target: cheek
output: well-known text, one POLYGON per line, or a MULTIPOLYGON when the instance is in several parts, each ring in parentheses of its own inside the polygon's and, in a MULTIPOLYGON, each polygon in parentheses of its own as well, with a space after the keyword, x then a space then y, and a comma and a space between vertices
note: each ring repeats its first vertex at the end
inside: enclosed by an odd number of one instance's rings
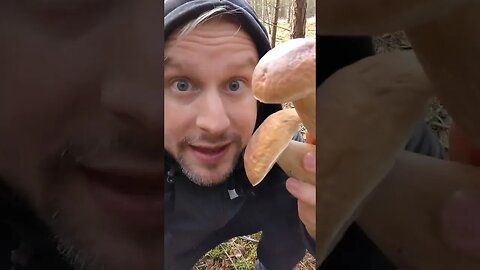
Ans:
POLYGON ((166 97, 165 96, 164 111, 164 146, 166 150, 175 155, 178 142, 188 135, 189 129, 194 126, 194 122, 189 111, 188 107, 178 105, 173 102, 166 97))
POLYGON ((252 134, 254 129, 257 116, 257 102, 252 96, 235 106, 231 105, 235 109, 232 115, 235 119, 236 125, 242 137, 243 144, 246 145, 252 134))
POLYGON ((38 204, 43 197, 52 195, 53 191, 47 190, 43 195, 41 190, 47 186, 44 173, 41 169, 46 158, 64 144, 68 133, 79 131, 78 118, 85 117, 86 113, 94 110, 96 104, 92 103, 92 98, 98 97, 98 70, 103 67, 98 62, 102 54, 98 52, 99 57, 95 58, 97 51, 79 45, 75 42, 56 42, 43 37, 37 33, 24 32, 18 28, 6 29, 0 26, 0 72, 0 172, 16 189, 20 189, 31 200, 38 204))

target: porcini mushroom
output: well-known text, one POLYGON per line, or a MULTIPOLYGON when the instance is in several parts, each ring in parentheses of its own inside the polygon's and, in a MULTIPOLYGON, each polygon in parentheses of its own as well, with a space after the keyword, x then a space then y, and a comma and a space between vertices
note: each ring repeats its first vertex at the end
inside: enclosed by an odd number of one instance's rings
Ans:
POLYGON ((403 148, 416 123, 424 113, 427 102, 432 93, 431 85, 412 51, 405 51, 372 56, 359 61, 338 71, 328 78, 319 88, 317 114, 318 124, 317 147, 322 150, 317 153, 317 237, 317 264, 320 265, 355 216, 359 207, 380 182, 394 164, 395 155, 403 148))
POLYGON ((480 146, 480 63, 480 1, 472 1, 455 10, 449 14, 429 23, 406 29, 407 34, 423 67, 435 86, 435 90, 441 102, 445 106, 449 113, 468 138, 478 146, 480 146))
POLYGON ((390 0, 367 0, 363 1, 355 0, 324 0, 316 2, 317 18, 317 34, 331 34, 350 35, 355 34, 372 35, 401 30, 433 21, 447 14, 458 7, 466 3, 472 3, 476 0, 410 0, 406 1, 390 0))
POLYGON ((256 67, 252 76, 252 90, 255 98, 264 103, 279 103, 294 102, 295 109, 284 109, 268 117, 255 132, 248 144, 244 154, 244 163, 247 176, 253 185, 260 183, 268 172, 276 162, 289 176, 315 184, 315 174, 304 171, 303 164, 303 158, 307 152, 315 152, 315 146, 310 144, 296 143, 291 141, 294 134, 299 129, 300 120, 314 138, 316 125, 315 114, 315 54, 315 39, 302 39, 290 40, 275 47, 262 57, 256 67))
POLYGON ((290 40, 277 46, 262 57, 256 67, 252 77, 252 90, 256 99, 264 103, 283 103, 292 102, 306 129, 314 135, 316 122, 315 114, 316 110, 315 103, 315 93, 316 89, 315 80, 316 76, 315 72, 316 56, 316 39, 299 38, 290 40))
POLYGON ((294 109, 283 109, 267 117, 255 132, 246 147, 244 157, 244 161, 247 177, 254 186, 260 183, 280 157, 282 153, 287 147, 290 141, 299 128, 301 122, 299 117, 294 109))
POLYGON ((317 2, 317 34, 334 34, 338 35, 355 34, 371 35, 400 30, 405 30, 420 61, 425 71, 435 85, 435 90, 442 103, 471 140, 480 146, 480 125, 478 125, 478 115, 480 115, 480 80, 478 64, 475 60, 480 59, 480 2, 475 0, 426 0, 404 1, 384 1, 374 0, 360 1, 348 0, 342 1, 326 0, 317 2))

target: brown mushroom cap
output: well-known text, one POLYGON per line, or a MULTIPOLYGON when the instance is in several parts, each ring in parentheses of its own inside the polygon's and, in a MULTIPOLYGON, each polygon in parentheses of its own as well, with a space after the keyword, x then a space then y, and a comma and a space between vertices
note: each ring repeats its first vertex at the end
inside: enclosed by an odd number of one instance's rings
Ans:
POLYGON ((280 155, 288 145, 296 131, 298 131, 300 123, 300 119, 294 109, 284 109, 269 116, 259 127, 252 136, 246 148, 244 155, 244 164, 247 176, 250 181, 254 186, 260 183, 276 162, 280 155))
POLYGON ((252 90, 255 97, 260 101, 266 103, 284 103, 293 101, 304 98, 315 93, 316 88, 315 83, 316 76, 315 71, 316 39, 299 38, 290 40, 275 47, 262 57, 254 70, 252 78, 252 90))
POLYGON ((450 12, 462 4, 470 2, 475 2, 475 0, 405 0, 401 1, 395 0, 324 0, 316 2, 317 16, 317 34, 339 34, 344 35, 359 34, 372 35, 400 30, 432 21, 450 12))

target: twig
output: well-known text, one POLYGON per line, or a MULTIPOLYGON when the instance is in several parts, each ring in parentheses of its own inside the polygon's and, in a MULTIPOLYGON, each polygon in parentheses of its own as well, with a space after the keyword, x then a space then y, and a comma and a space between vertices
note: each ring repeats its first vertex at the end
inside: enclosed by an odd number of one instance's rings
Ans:
POLYGON ((235 264, 231 258, 228 254, 224 247, 221 245, 220 245, 225 254, 228 258, 232 264, 232 266, 233 266, 235 270, 237 270, 237 268, 235 264))
POLYGON ((250 237, 244 236, 242 236, 238 237, 244 240, 249 241, 256 243, 260 242, 259 241, 250 237))
MULTIPOLYGON (((291 31, 292 30, 279 26, 277 23, 277 28, 279 28, 287 31, 291 31)), ((274 26, 274 24, 263 20, 261 20, 262 22, 267 24, 270 25, 274 26)))

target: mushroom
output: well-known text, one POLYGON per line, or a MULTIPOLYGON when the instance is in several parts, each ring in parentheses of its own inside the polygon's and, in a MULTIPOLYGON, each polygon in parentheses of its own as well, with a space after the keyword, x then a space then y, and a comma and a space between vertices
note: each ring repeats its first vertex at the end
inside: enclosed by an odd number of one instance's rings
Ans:
POLYGON ((436 93, 454 119, 471 140, 480 146, 480 128, 478 124, 480 112, 480 81, 478 59, 480 59, 480 2, 476 0, 426 0, 404 1, 386 1, 374 0, 360 1, 348 0, 342 1, 324 0, 317 2, 317 33, 342 35, 349 34, 362 34, 371 35, 400 30, 405 31, 425 71, 434 84, 436 93))
POLYGON ((431 84, 411 50, 369 57, 341 69, 328 78, 317 90, 317 114, 318 123, 317 146, 322 150, 317 153, 316 185, 317 189, 317 237, 317 264, 320 265, 357 214, 357 210, 364 201, 374 190, 394 164, 396 154, 404 147, 418 120, 424 115, 427 102, 432 93, 431 84))
POLYGON ((316 88, 315 81, 316 75, 315 71, 316 57, 316 39, 299 38, 290 40, 277 46, 262 57, 256 67, 252 77, 252 90, 256 99, 264 103, 283 103, 292 102, 306 129, 314 135, 316 122, 315 113, 316 109, 315 104, 315 94, 316 88))
POLYGON ((390 0, 367 0, 363 1, 357 0, 324 0, 316 2, 317 18, 317 34, 338 34, 345 35, 360 34, 371 35, 395 31, 403 29, 433 21, 447 14, 453 10, 466 3, 472 3, 476 0, 410 0, 406 1, 390 0))
POLYGON ((479 74, 480 68, 479 62, 480 58, 480 1, 472 1, 447 15, 432 22, 406 29, 407 34, 423 67, 435 86, 436 93, 441 101, 457 124, 465 133, 469 140, 480 147, 480 78, 479 74))
POLYGON ((293 134, 298 131, 300 123, 303 123, 310 134, 314 136, 316 123, 315 112, 315 39, 303 39, 290 40, 275 47, 262 57, 255 68, 252 78, 252 90, 255 98, 264 103, 284 103, 293 101, 295 109, 284 109, 269 116, 254 133, 247 145, 244 155, 244 164, 248 179, 254 185, 259 184, 276 162, 288 175, 314 184, 315 180, 315 175, 304 170, 302 161, 304 155, 308 152, 315 152, 315 146, 307 143, 297 143, 292 141, 293 134))
MULTIPOLYGON (((353 34, 371 35, 404 29, 424 70, 432 83, 433 90, 471 142, 480 145, 480 106, 480 80, 478 62, 480 55, 480 2, 473 0, 445 0, 387 1, 370 0, 364 1, 326 1, 317 2, 317 33, 338 35, 353 34)), ((372 240, 400 267, 415 269, 480 269, 480 261, 448 246, 441 240, 440 215, 442 206, 456 190, 479 190, 478 180, 480 173, 479 167, 466 166, 450 162, 437 160, 412 154, 401 153, 394 162, 394 166, 385 179, 380 182, 374 193, 366 192, 360 197, 372 196, 366 200, 348 199, 353 208, 363 207, 357 220, 372 240)), ((316 172, 320 179, 317 183, 317 210, 317 241, 322 262, 325 250, 329 251, 332 245, 326 246, 318 236, 325 232, 333 244, 341 234, 328 236, 328 226, 335 228, 334 217, 350 207, 339 202, 331 204, 330 214, 325 212, 325 200, 339 198, 335 195, 341 192, 350 197, 355 187, 344 185, 344 191, 338 186, 338 192, 326 191, 323 182, 322 170, 316 172)), ((358 168, 367 164, 379 171, 385 171, 385 162, 362 160, 357 164, 347 164, 358 151, 347 146, 343 159, 339 156, 337 164, 333 163, 331 167, 346 170, 353 181, 362 180, 366 175, 353 176, 358 168)), ((372 136, 369 149, 374 150, 378 140, 392 140, 392 133, 372 136)), ((320 136, 316 139, 322 150, 319 154, 328 159, 324 146, 329 144, 323 136, 325 131, 319 127, 320 136)), ((413 104, 405 106, 398 116, 418 107, 413 104)), ((323 125, 323 105, 319 104, 319 125, 323 125)), ((375 179, 371 179, 362 190, 368 189, 375 184, 375 179)), ((395 156, 382 149, 384 157, 390 160, 395 156)), ((396 106, 394 101, 385 101, 384 107, 396 106)), ((348 214, 352 220, 358 212, 353 211, 348 214)), ((346 227, 339 221, 339 233, 346 227)), ((322 157, 318 163, 323 168, 325 162, 322 157)), ((362 154, 364 158, 371 156, 371 152, 362 154)), ((375 130, 383 130, 375 122, 375 130)), ((354 134, 355 128, 347 131, 354 134)), ((320 96, 320 102, 327 97, 320 96)), ((395 67, 394 61, 390 66, 395 67)))
POLYGON ((267 117, 255 132, 246 147, 244 156, 244 160, 247 177, 254 186, 260 183, 280 157, 282 153, 288 146, 290 141, 299 128, 301 121, 295 109, 283 109, 267 117))

